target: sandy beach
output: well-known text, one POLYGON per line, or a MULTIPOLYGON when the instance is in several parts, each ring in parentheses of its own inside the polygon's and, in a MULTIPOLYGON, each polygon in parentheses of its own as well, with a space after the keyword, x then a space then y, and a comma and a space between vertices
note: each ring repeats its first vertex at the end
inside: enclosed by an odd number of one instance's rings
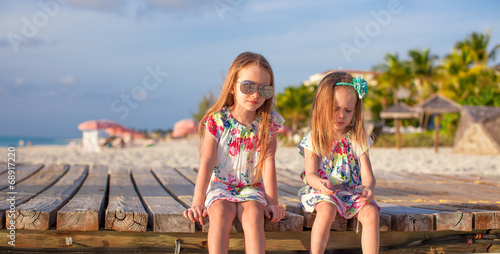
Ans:
MULTIPOLYGON (((82 151, 80 147, 59 145, 23 147, 17 148, 17 163, 40 163, 44 164, 55 163, 84 164, 88 165, 97 164, 139 167, 170 166, 177 167, 199 167, 198 142, 194 139, 184 139, 162 142, 150 147, 139 146, 120 148, 105 149, 99 153, 87 153, 82 151)), ((404 148, 400 150, 393 148, 372 148, 369 152, 374 173, 400 172, 429 173, 455 175, 485 175, 500 176, 500 156, 454 154, 451 147, 439 147, 439 153, 435 154, 433 148, 404 148)), ((303 159, 298 152, 298 147, 280 146, 277 151, 276 158, 276 168, 289 169, 300 174, 303 170, 303 159)))

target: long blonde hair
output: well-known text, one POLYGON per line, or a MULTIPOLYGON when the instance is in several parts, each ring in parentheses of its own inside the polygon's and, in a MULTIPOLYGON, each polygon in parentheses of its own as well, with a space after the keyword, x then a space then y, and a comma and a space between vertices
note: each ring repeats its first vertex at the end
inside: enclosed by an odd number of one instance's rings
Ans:
MULTIPOLYGON (((209 116, 225 107, 230 107, 234 105, 234 95, 230 91, 234 88, 239 76, 240 71, 252 65, 259 67, 270 74, 270 85, 274 87, 274 77, 272 69, 266 58, 259 54, 250 52, 245 52, 240 54, 235 58, 230 67, 226 76, 220 95, 214 104, 206 113, 200 122, 198 130, 200 145, 200 153, 201 151, 201 145, 204 134, 204 124, 207 120, 209 116)), ((266 99, 263 105, 256 110, 257 117, 260 117, 261 122, 260 123, 259 139, 260 143, 260 154, 257 165, 255 167, 257 170, 256 177, 251 185, 255 185, 260 179, 265 163, 266 155, 268 148, 267 146, 269 141, 269 126, 271 111, 274 106, 274 94, 272 98, 266 99)))
MULTIPOLYGON (((312 131, 311 136, 314 152, 322 157, 329 155, 333 149, 332 145, 335 135, 335 131, 332 126, 335 122, 335 97, 336 83, 343 82, 352 83, 353 78, 349 73, 343 72, 332 72, 325 76, 321 81, 315 93, 311 109, 311 117, 312 131)), ((357 98, 353 118, 350 127, 350 137, 363 152, 369 146, 363 118, 363 102, 358 96, 357 98)), ((356 92, 354 88, 349 88, 356 92)))

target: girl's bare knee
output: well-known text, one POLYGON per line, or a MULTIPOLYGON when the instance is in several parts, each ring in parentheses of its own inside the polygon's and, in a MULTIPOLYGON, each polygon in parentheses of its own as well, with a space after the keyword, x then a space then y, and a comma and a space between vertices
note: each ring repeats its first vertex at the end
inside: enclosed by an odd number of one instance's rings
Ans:
POLYGON ((212 221, 219 220, 217 221, 233 220, 236 216, 236 208, 235 204, 224 200, 218 200, 213 202, 210 206, 208 210, 208 215, 210 220, 212 221))
POLYGON ((247 202, 245 203, 238 207, 238 208, 242 209, 241 214, 242 218, 241 222, 242 226, 248 225, 252 226, 253 225, 261 225, 264 221, 264 209, 263 205, 257 202, 247 202))
POLYGON ((333 203, 325 201, 321 201, 315 205, 316 215, 317 218, 332 219, 330 220, 334 221, 336 216, 337 210, 337 208, 333 203))
POLYGON ((371 204, 366 204, 368 205, 363 206, 359 213, 359 215, 358 217, 361 223, 368 222, 374 222, 379 221, 379 213, 378 208, 371 204))

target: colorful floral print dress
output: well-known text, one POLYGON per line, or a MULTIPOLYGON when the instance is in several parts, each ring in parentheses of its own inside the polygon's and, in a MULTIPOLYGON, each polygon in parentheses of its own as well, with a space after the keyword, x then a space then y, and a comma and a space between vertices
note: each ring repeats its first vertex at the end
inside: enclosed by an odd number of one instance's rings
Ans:
MULTIPOLYGON (((300 175, 306 186, 300 189, 298 193, 301 202, 300 206, 307 212, 313 212, 315 204, 321 201, 326 201, 331 202, 336 205, 337 209, 341 216, 347 219, 354 217, 365 203, 359 201, 362 191, 361 175, 358 162, 359 156, 363 154, 366 150, 361 150, 349 137, 351 133, 347 133, 345 137, 339 141, 334 141, 332 155, 322 158, 318 170, 320 178, 324 179, 328 179, 332 181, 334 185, 342 184, 346 190, 341 191, 336 194, 330 195, 323 195, 320 191, 308 186, 305 177, 305 171, 300 175)), ((301 155, 304 156, 304 148, 313 152, 311 136, 311 132, 308 132, 298 145, 301 155)), ((369 139, 369 145, 371 146, 373 140, 369 139)), ((376 203, 372 201, 375 206, 380 209, 376 203)))
MULTIPOLYGON (((209 134, 213 136, 218 143, 217 150, 217 158, 216 162, 207 191, 205 205, 208 208, 215 200, 225 200, 235 202, 241 202, 253 200, 261 203, 267 207, 267 201, 262 180, 254 186, 251 186, 257 170, 253 170, 257 163, 260 155, 260 142, 258 138, 261 120, 259 116, 252 124, 247 126, 243 125, 236 121, 227 107, 225 107, 209 116, 205 124, 205 134, 209 134)), ((283 117, 272 110, 269 125, 269 133, 270 137, 276 134, 276 133, 284 123, 283 117)))

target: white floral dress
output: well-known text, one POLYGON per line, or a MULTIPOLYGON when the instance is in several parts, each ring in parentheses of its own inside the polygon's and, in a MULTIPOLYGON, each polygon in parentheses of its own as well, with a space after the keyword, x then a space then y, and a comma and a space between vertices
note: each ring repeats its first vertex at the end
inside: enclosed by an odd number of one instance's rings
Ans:
MULTIPOLYGON (((362 191, 361 175, 358 161, 360 156, 369 148, 363 150, 350 139, 350 131, 341 141, 334 141, 333 146, 332 153, 328 156, 321 158, 321 162, 318 169, 319 178, 331 180, 335 184, 343 184, 345 190, 332 195, 326 195, 308 185, 305 176, 305 170, 300 176, 306 185, 298 191, 298 196, 301 201, 300 205, 306 212, 313 212, 315 204, 321 201, 326 201, 331 202, 336 205, 338 212, 344 218, 349 219, 355 216, 366 203, 359 201, 362 191)), ((301 155, 304 156, 304 148, 313 151, 311 136, 311 132, 308 132, 298 145, 301 155)), ((373 205, 380 209, 376 203, 372 201, 373 205)), ((369 138, 370 147, 373 141, 369 138)))
MULTIPOLYGON (((218 143, 217 150, 217 160, 211 178, 210 183, 207 189, 205 204, 207 208, 216 200, 225 200, 234 202, 257 201, 267 207, 267 202, 264 187, 262 180, 253 186, 251 186, 257 170, 254 170, 260 155, 260 142, 258 139, 261 119, 258 116, 253 123, 247 126, 243 125, 236 121, 227 107, 225 107, 209 116, 205 124, 205 133, 213 136, 218 143)), ((284 123, 283 117, 272 110, 269 125, 269 133, 270 137, 276 134, 284 123)))

